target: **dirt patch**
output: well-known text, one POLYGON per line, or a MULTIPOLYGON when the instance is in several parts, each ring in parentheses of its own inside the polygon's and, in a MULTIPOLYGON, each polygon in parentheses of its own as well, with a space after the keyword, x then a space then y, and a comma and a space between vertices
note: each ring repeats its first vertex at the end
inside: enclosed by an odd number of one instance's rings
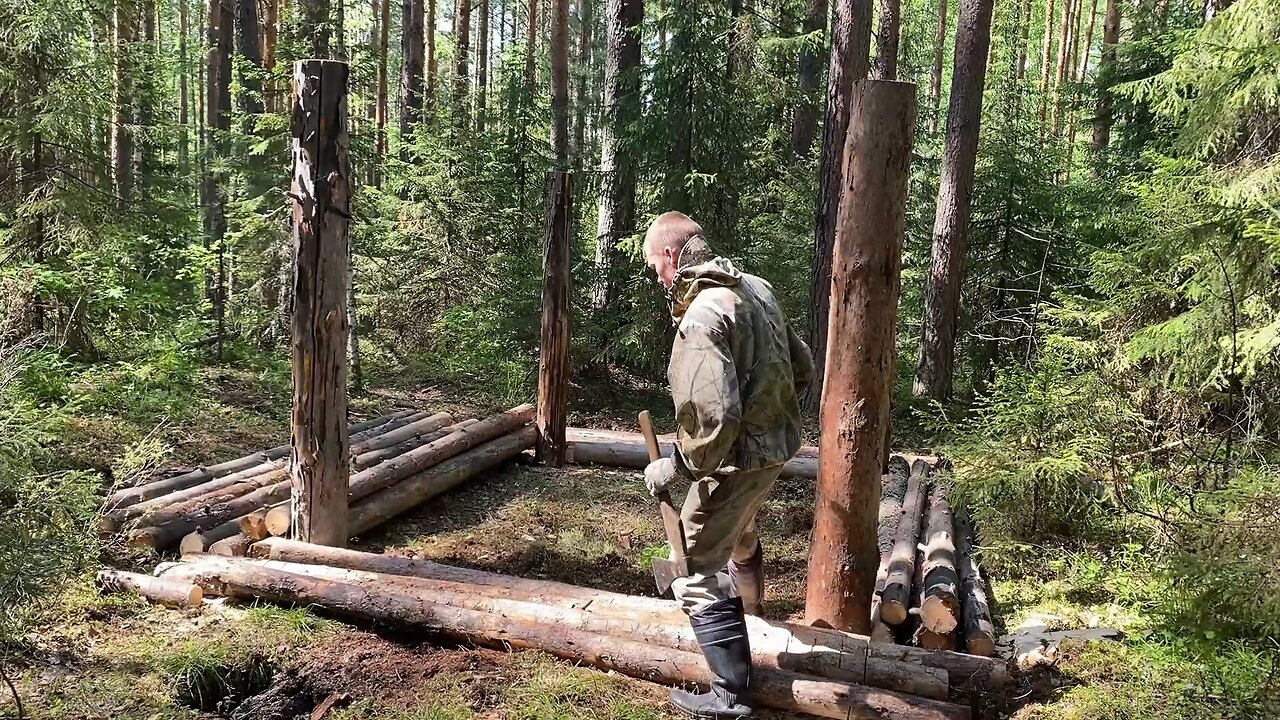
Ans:
POLYGON ((229 716, 233 720, 291 720, 308 717, 315 708, 334 695, 346 703, 368 698, 377 700, 379 707, 391 709, 412 709, 436 687, 438 678, 447 678, 454 688, 460 683, 464 698, 474 712, 496 705, 503 688, 509 687, 515 679, 509 654, 488 650, 439 647, 425 642, 402 643, 368 632, 346 631, 323 643, 307 650, 307 654, 278 674, 271 687, 238 705, 229 716))

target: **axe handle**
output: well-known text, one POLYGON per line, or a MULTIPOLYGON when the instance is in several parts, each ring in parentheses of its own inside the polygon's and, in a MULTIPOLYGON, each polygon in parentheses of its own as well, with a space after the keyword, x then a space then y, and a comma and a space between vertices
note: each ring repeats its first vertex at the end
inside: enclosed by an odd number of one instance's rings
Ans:
MULTIPOLYGON (((657 495, 667 539, 672 549, 673 560, 682 574, 687 574, 686 549, 682 524, 669 492, 663 491, 657 495)), ((638 421, 644 437, 650 463, 661 457, 660 447, 652 425, 651 415, 647 409, 639 413, 638 421)))

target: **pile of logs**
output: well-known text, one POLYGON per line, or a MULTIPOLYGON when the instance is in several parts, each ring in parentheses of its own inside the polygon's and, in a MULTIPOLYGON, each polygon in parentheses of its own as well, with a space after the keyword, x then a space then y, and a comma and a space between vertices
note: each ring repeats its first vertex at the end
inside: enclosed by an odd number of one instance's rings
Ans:
MULTIPOLYGON (((506 462, 534 445, 537 431, 531 425, 535 407, 526 404, 481 420, 469 419, 457 422, 447 413, 402 411, 350 426, 349 533, 357 536, 487 470, 506 462)), ((242 555, 253 541, 289 533, 291 523, 289 445, 121 490, 108 497, 100 526, 106 534, 127 530, 130 544, 160 549, 179 545, 183 552, 211 552, 224 555, 242 555)))
MULTIPOLYGON (((510 649, 536 649, 583 664, 661 683, 706 685, 711 678, 686 617, 674 601, 612 593, 544 580, 533 580, 413 559, 311 545, 282 538, 268 538, 249 547, 248 558, 193 554, 158 567, 151 581, 103 582, 104 588, 130 590, 173 604, 197 594, 319 607, 344 617, 422 627, 452 640, 510 649)), ((865 636, 749 617, 755 697, 763 706, 833 718, 872 718, 900 720, 959 720, 970 717, 970 708, 954 700, 997 688, 1007 680, 1004 664, 989 658, 873 642, 865 636)))
POLYGON ((944 484, 932 482, 933 467, 920 458, 909 464, 902 456, 893 456, 882 482, 882 499, 879 512, 879 546, 881 557, 872 609, 872 639, 882 642, 908 642, 932 650, 963 650, 971 654, 989 657, 994 654, 994 633, 986 590, 973 553, 972 527, 965 514, 953 514, 944 484))

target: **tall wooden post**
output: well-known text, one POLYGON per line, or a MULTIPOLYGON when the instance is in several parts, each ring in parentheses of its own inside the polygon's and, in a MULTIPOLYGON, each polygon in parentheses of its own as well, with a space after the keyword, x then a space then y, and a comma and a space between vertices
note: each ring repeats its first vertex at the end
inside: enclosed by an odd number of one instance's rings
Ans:
POLYGON ((570 364, 569 349, 570 310, 569 306, 570 244, 572 216, 572 173, 551 170, 547 175, 547 218, 543 262, 544 274, 542 296, 541 337, 536 424, 539 432, 538 455, 549 466, 562 467, 566 459, 566 414, 570 364))
POLYGON ((866 634, 870 628, 870 607, 879 557, 876 535, 884 436, 888 429, 890 389, 893 377, 894 343, 910 161, 916 117, 916 90, 914 84, 863 79, 855 83, 849 127, 844 148, 844 171, 838 212, 832 276, 827 358, 821 406, 819 471, 813 540, 807 573, 806 622, 866 634))
POLYGON ((292 218, 295 265, 293 278, 292 345, 293 389, 291 435, 292 518, 295 539, 332 546, 346 545, 349 436, 347 428, 347 347, 349 330, 346 306, 347 249, 350 202, 347 114, 348 65, 340 61, 300 60, 294 66, 292 218))

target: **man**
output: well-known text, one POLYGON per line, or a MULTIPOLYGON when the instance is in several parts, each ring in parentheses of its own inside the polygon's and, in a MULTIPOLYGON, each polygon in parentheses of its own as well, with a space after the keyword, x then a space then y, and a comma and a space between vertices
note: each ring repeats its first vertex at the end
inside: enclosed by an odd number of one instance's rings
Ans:
POLYGON ((681 512, 687 547, 688 576, 674 580, 673 592, 687 614, 714 677, 711 692, 699 694, 677 689, 670 694, 674 705, 698 718, 749 717, 750 651, 744 613, 760 614, 763 597, 762 548, 756 532, 755 516, 786 462, 798 451, 801 441, 797 396, 810 381, 813 368, 808 348, 790 328, 770 285, 761 278, 738 271, 729 260, 713 255, 700 226, 681 212, 667 212, 651 223, 645 238, 646 261, 668 292, 672 318, 678 326, 668 370, 678 426, 676 454, 651 463, 645 470, 646 485, 655 496, 680 478, 692 482, 681 512))

